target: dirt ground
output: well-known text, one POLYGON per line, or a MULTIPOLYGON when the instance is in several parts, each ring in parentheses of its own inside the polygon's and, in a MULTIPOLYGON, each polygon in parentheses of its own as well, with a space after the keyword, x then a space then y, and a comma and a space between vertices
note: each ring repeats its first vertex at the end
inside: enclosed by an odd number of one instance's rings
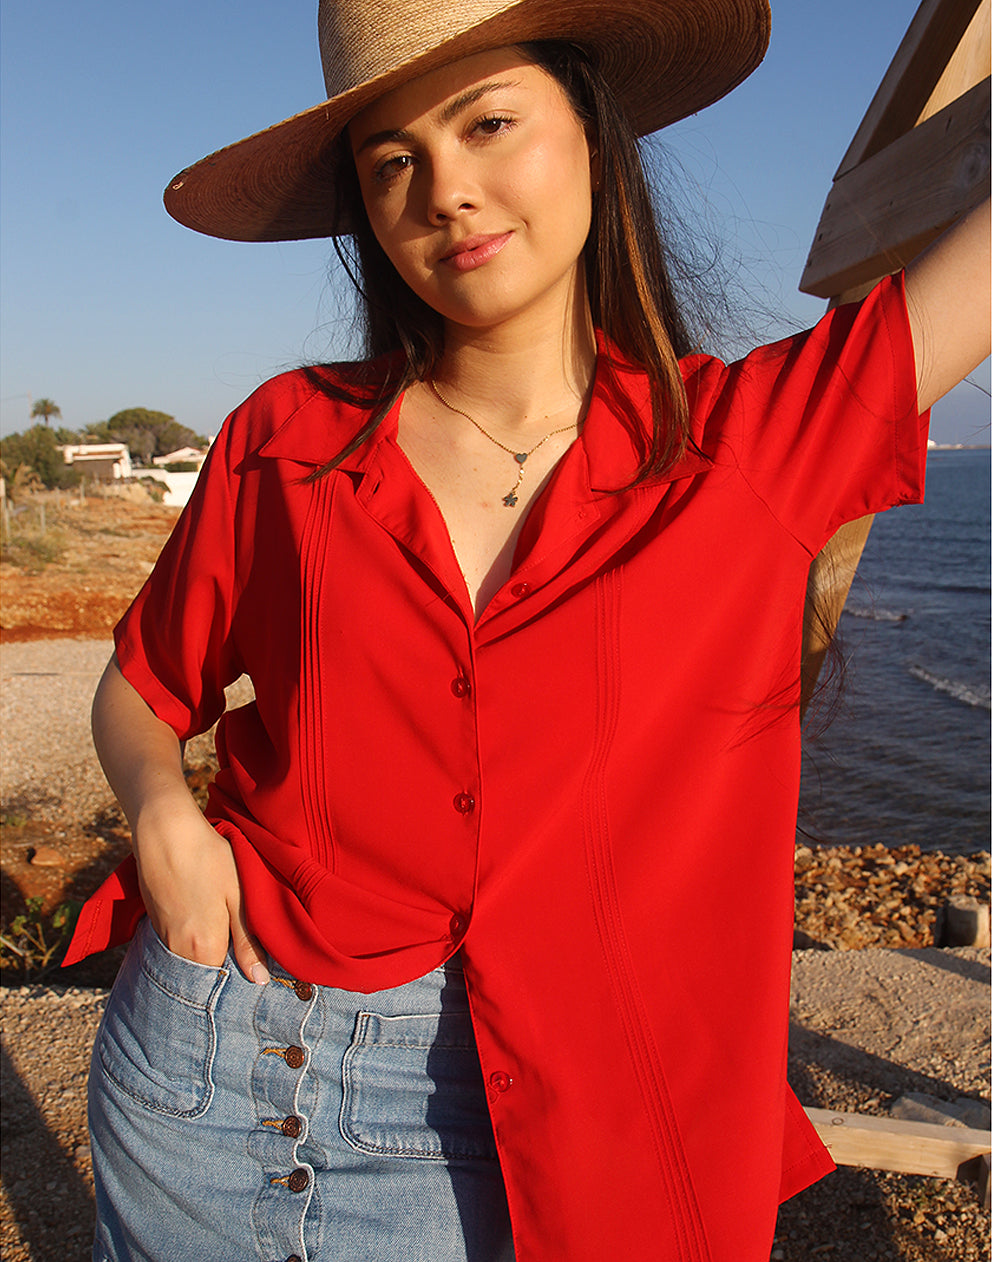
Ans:
POLYGON ((13 510, 0 564, 0 640, 9 642, 73 636, 105 637, 116 623, 151 570, 179 510, 156 504, 137 486, 130 495, 105 495, 51 492, 31 496, 13 510))

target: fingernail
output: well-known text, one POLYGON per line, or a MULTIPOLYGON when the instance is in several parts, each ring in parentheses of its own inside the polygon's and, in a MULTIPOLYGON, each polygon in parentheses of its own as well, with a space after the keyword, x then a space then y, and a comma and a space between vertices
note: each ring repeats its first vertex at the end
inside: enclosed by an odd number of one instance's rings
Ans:
POLYGON ((264 985, 270 981, 270 975, 268 970, 262 963, 258 962, 252 966, 250 972, 252 980, 255 984, 264 985))

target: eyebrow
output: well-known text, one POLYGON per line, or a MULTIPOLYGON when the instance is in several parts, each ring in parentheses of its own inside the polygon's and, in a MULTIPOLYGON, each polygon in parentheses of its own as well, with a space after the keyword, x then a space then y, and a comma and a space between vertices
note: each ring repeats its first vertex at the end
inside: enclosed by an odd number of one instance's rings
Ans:
MULTIPOLYGON (((517 81, 499 80, 482 83, 452 98, 444 107, 440 115, 441 124, 448 124, 464 110, 476 104, 486 96, 500 89, 516 87, 520 85, 517 81)), ((365 138, 355 151, 356 155, 380 144, 411 141, 414 137, 405 128, 383 130, 372 134, 365 138)))

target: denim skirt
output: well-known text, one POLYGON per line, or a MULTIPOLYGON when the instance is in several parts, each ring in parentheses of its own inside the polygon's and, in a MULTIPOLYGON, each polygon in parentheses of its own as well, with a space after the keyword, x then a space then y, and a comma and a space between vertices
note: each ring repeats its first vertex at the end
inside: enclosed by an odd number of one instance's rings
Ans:
POLYGON ((264 987, 247 983, 230 956, 220 970, 188 961, 167 950, 146 919, 141 924, 112 991, 93 1053, 88 1102, 98 1209, 94 1262, 165 1262, 203 1258, 224 1262, 513 1262, 505 1193, 495 1150, 461 970, 456 960, 407 985, 371 994, 345 992, 293 978, 271 963, 272 980, 264 987))

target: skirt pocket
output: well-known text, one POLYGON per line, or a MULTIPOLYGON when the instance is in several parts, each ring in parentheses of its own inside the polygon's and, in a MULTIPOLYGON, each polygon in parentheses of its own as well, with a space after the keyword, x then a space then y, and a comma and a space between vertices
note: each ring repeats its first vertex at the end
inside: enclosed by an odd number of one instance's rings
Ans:
POLYGON ((497 1160, 470 1016, 467 1012, 446 1012, 422 1015, 384 1016, 364 1011, 358 1013, 353 1038, 342 1060, 343 1094, 340 1122, 341 1135, 355 1150, 369 1154, 439 1160, 458 1159, 497 1160))
POLYGON ((181 1118, 197 1118, 207 1112, 213 1092, 212 1069, 216 1046, 215 1008, 229 971, 189 961, 168 951, 146 919, 139 927, 113 989, 97 1040, 97 1054, 104 1073, 126 1094, 148 1110, 181 1118))

